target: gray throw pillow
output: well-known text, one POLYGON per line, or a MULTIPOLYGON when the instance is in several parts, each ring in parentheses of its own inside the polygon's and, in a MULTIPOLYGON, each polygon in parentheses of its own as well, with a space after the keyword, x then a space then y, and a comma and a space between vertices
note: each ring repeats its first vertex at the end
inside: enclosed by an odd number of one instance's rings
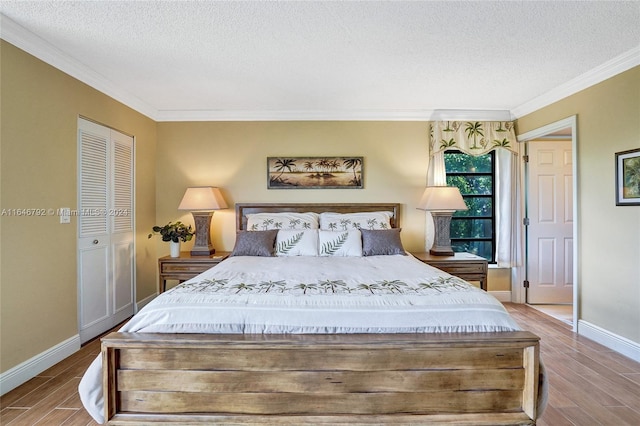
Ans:
POLYGON ((407 255, 402 245, 400 237, 400 228, 392 228, 394 229, 376 230, 371 230, 361 229, 363 244, 363 256, 388 255, 407 255))
POLYGON ((234 248, 230 256, 257 256, 270 257, 275 255, 275 242, 278 230, 274 229, 275 230, 259 231, 238 231, 234 248))

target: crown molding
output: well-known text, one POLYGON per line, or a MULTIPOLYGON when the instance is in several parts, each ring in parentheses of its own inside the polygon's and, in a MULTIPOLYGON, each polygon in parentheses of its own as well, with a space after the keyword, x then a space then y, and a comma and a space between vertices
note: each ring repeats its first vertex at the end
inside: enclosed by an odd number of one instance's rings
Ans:
POLYGON ((237 111, 221 110, 160 110, 156 115, 156 121, 160 122, 169 121, 428 121, 428 117, 432 114, 432 110, 272 110, 241 110, 237 111))
POLYGON ((514 117, 519 118, 549 105, 560 100, 621 73, 634 67, 640 65, 640 46, 628 51, 557 87, 544 94, 533 99, 511 110, 514 117))
POLYGON ((428 118, 429 121, 506 121, 510 121, 514 118, 509 110, 474 110, 452 109, 436 109, 428 118))
POLYGON ((441 121, 445 120, 458 121, 478 120, 483 121, 509 121, 513 118, 509 110, 473 110, 451 109, 440 109, 436 110, 344 110, 340 111, 326 110, 311 111, 307 110, 249 111, 225 111, 203 110, 194 111, 174 110, 159 111, 157 115, 157 121, 441 121))
POLYGON ((31 32, 4 15, 0 13, 0 38, 10 43, 35 57, 114 99, 152 119, 157 115, 157 110, 138 98, 123 90, 100 74, 78 61, 40 37, 31 32))

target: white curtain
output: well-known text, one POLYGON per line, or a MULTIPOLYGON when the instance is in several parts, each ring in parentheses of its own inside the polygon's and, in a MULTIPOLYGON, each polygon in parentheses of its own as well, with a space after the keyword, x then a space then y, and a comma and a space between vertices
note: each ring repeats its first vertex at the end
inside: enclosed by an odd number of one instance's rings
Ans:
MULTIPOLYGON (((512 267, 520 265, 522 255, 521 251, 522 231, 521 223, 523 219, 522 210, 521 178, 522 156, 513 154, 509 151, 498 149, 496 153, 496 244, 495 252, 497 265, 501 267, 512 267)), ((521 149, 521 144, 515 144, 516 150, 521 149)))
MULTIPOLYGON (((457 150, 476 156, 495 150, 496 166, 496 237, 495 258, 499 267, 512 267, 520 264, 522 256, 521 243, 522 224, 521 169, 521 144, 517 144, 513 122, 436 121, 431 123, 430 134, 430 147, 431 155, 427 185, 446 185, 446 176, 444 160, 444 150, 457 150)), ((433 239, 433 224, 429 215, 427 215, 427 235, 426 248, 432 247, 433 239)))

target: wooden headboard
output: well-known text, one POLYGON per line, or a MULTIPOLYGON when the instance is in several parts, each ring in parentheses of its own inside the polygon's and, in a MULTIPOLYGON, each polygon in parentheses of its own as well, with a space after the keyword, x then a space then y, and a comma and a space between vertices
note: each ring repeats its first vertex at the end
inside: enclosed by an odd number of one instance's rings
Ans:
POLYGON ((348 213, 382 211, 388 211, 392 213, 390 221, 393 228, 399 228, 400 212, 400 203, 293 203, 236 203, 236 230, 246 230, 247 220, 247 214, 264 213, 293 212, 303 213, 308 212, 320 213, 325 212, 348 213))

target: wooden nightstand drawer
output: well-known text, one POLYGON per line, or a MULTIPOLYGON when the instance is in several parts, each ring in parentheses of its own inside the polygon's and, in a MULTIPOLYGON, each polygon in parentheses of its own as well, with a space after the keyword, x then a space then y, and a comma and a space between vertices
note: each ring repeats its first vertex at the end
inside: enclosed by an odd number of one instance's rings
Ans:
POLYGON ((161 266, 161 272, 164 273, 180 272, 191 273, 201 273, 211 268, 212 264, 208 263, 191 263, 184 262, 180 263, 163 263, 161 266))
POLYGON ((462 263, 456 264, 442 263, 438 263, 437 268, 445 271, 452 274, 486 274, 485 267, 484 263, 462 263))

